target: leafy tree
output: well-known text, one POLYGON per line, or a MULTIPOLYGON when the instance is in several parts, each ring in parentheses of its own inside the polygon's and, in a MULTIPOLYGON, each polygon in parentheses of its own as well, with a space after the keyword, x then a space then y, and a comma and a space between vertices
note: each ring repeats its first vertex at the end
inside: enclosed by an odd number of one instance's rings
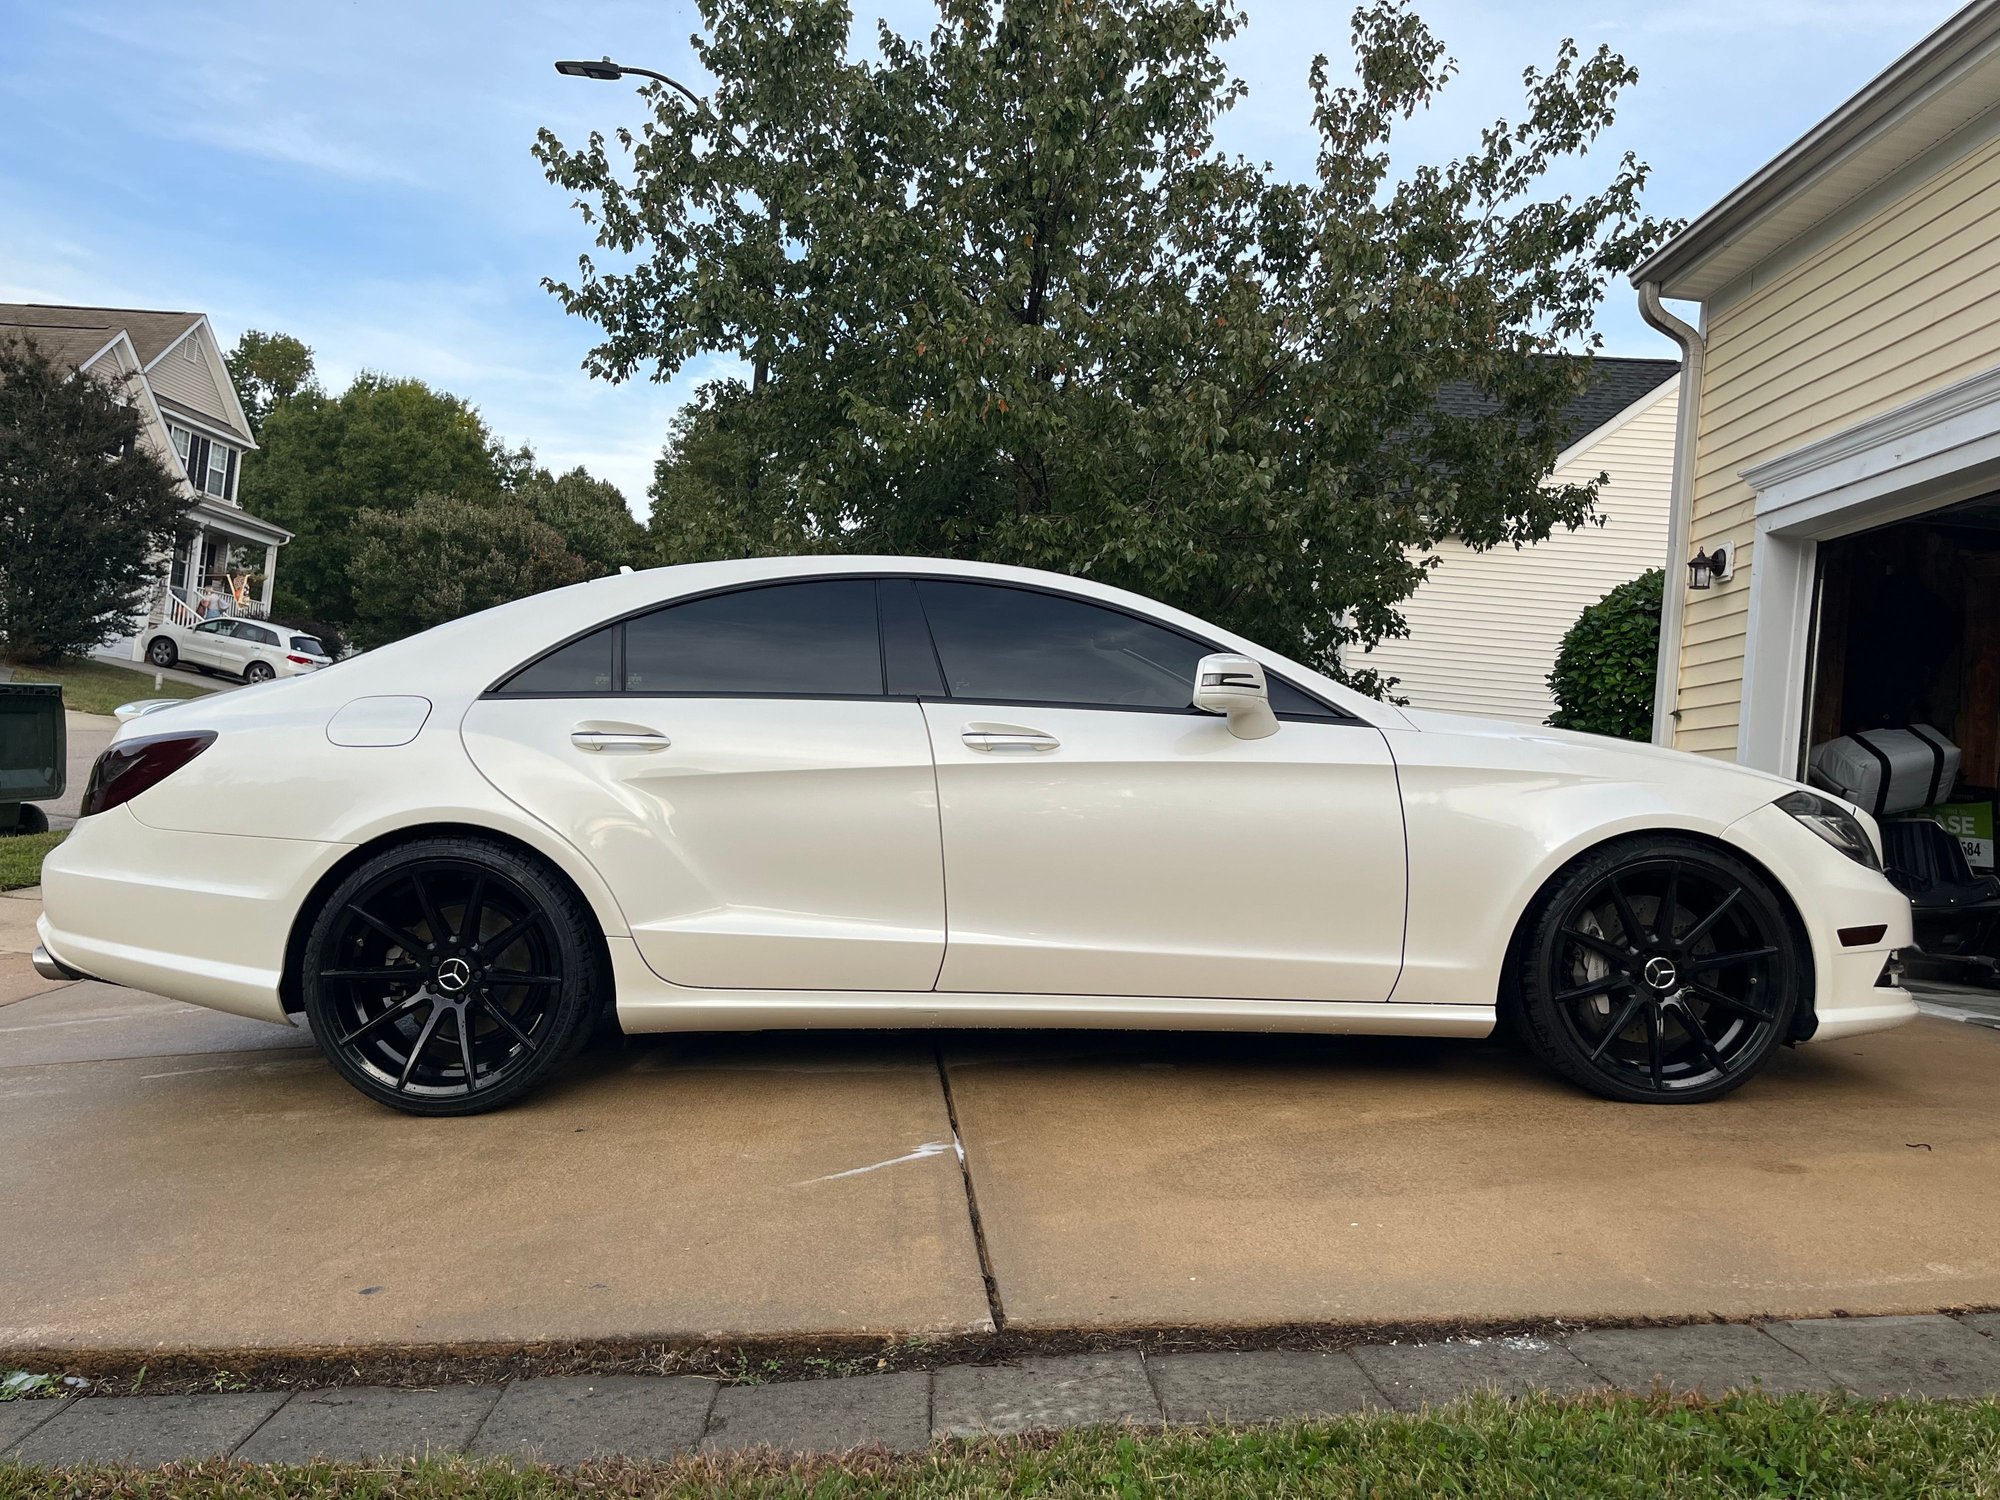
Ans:
POLYGON ((291 335, 250 330, 243 334, 224 360, 254 436, 260 436, 263 422, 275 407, 301 394, 317 391, 312 349, 291 335))
POLYGON ((781 555, 833 550, 836 538, 800 530, 785 486, 756 480, 758 446, 745 418, 754 418, 753 402, 741 386, 725 386, 711 390, 703 403, 682 408, 675 416, 663 455, 656 463, 648 528, 655 562, 669 564, 743 555, 781 555))
POLYGON ((124 388, 77 374, 42 354, 32 341, 0 343, 0 652, 12 660, 36 664, 86 652, 123 632, 158 575, 159 557, 168 550, 187 503, 167 463, 141 443, 138 407, 124 388))
POLYGON ((479 415, 467 402, 417 381, 364 373, 338 398, 307 390, 271 410, 260 436, 262 451, 244 468, 239 491, 244 508, 294 531, 294 540, 283 549, 279 574, 283 609, 342 625, 358 621, 361 595, 385 586, 354 570, 356 517, 364 507, 389 513, 410 508, 425 493, 477 496, 498 492, 497 445, 479 415))
POLYGON ((1662 607, 1663 571, 1656 568, 1621 585, 1585 609, 1561 641, 1554 670, 1547 680, 1558 707, 1548 721, 1551 726, 1641 741, 1651 737, 1662 607))
POLYGON ((527 512, 556 532, 569 550, 580 559, 590 577, 615 573, 621 565, 642 566, 648 561, 645 534, 628 507, 622 492, 612 483, 592 477, 581 465, 558 477, 539 467, 513 487, 513 497, 527 512))
POLYGON ((1310 64, 1317 169, 1300 183, 1214 149, 1213 122, 1243 95, 1218 55, 1244 21, 1234 0, 942 0, 928 39, 881 30, 873 58, 849 54, 846 0, 702 0, 697 58, 715 82, 714 103, 694 106, 656 85, 643 129, 569 148, 545 129, 535 149, 551 181, 571 191, 613 268, 584 255, 575 280, 546 282, 566 307, 604 330, 586 366, 602 378, 667 377, 703 355, 735 354, 748 374, 710 383, 675 434, 654 486, 653 531, 671 557, 823 549, 945 555, 1051 567, 1145 590, 1320 665, 1393 631, 1421 570, 1405 558, 1451 535, 1477 547, 1534 541, 1590 516, 1596 484, 1544 485, 1565 437, 1559 414, 1588 378, 1588 362, 1539 356, 1596 347, 1590 320, 1609 282, 1662 236, 1637 203, 1647 170, 1627 155, 1592 193, 1550 194, 1545 175, 1597 139, 1634 74, 1616 54, 1561 45, 1551 69, 1527 73, 1525 112, 1444 165, 1391 173, 1391 127, 1429 103, 1454 70, 1437 38, 1397 0, 1366 4, 1352 22, 1357 81, 1336 86, 1324 58, 1310 64), (1449 381, 1468 381, 1492 398, 1485 418, 1439 412, 1432 398, 1449 381))
POLYGON ((555 587, 581 581, 586 575, 582 562, 565 547, 562 537, 511 498, 430 495, 400 509, 367 508, 355 516, 351 564, 358 612, 351 635, 363 647, 378 646, 472 612, 555 587))

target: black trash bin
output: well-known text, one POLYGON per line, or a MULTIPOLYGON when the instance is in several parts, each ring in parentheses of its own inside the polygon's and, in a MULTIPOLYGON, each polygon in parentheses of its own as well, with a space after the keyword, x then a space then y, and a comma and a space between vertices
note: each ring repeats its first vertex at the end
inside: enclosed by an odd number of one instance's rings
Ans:
POLYGON ((47 815, 34 803, 61 798, 66 788, 67 758, 66 727, 60 685, 0 682, 0 836, 46 831, 47 815))

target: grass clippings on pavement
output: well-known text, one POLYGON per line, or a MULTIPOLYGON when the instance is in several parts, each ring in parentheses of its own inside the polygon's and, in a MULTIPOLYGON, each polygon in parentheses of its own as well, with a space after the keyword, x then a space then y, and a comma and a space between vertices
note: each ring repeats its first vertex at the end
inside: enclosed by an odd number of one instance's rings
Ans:
POLYGON ((121 704, 151 698, 191 699, 207 695, 217 689, 166 679, 156 688, 150 670, 133 669, 104 662, 72 659, 52 667, 14 667, 11 680, 23 683, 61 683, 65 710, 109 716, 121 704))
POLYGON ((38 834, 0 837, 0 891, 29 888, 40 884, 43 859, 68 835, 65 829, 38 834))
POLYGON ((1488 1397, 1420 1415, 1381 1415, 1249 1429, 1091 1430, 1039 1438, 940 1444, 923 1455, 793 1459, 768 1455, 692 1457, 669 1463, 598 1462, 567 1471, 471 1460, 258 1467, 220 1462, 157 1469, 0 1467, 0 1495, 12 1500, 172 1500, 312 1497, 316 1500, 531 1500, 626 1496, 1099 1495, 1249 1496, 1271 1494, 1400 1500, 1447 1496, 1513 1497, 2000 1496, 2000 1404, 1742 1395, 1711 1402, 1654 1396, 1506 1402, 1488 1397))

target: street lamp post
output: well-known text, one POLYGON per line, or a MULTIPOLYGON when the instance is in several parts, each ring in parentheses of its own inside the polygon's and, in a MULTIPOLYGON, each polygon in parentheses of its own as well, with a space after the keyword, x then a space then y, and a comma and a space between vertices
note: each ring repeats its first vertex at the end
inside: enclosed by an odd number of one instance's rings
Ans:
MULTIPOLYGON (((725 130, 741 150, 749 151, 749 146, 735 131, 720 120, 709 101, 670 76, 651 69, 618 64, 607 57, 598 61, 576 60, 557 60, 554 65, 560 75, 602 81, 616 81, 629 75, 651 79, 677 91, 698 111, 705 114, 725 130)), ((752 358, 753 390, 762 390, 767 377, 767 361, 761 353, 752 358)), ((766 211, 774 239, 781 239, 777 210, 773 206, 766 211)))
POLYGON ((555 62, 554 66, 561 75, 613 82, 625 76, 638 76, 652 79, 673 88, 698 108, 707 108, 707 102, 684 85, 665 74, 646 68, 621 65, 606 58, 599 61, 563 60, 555 62))

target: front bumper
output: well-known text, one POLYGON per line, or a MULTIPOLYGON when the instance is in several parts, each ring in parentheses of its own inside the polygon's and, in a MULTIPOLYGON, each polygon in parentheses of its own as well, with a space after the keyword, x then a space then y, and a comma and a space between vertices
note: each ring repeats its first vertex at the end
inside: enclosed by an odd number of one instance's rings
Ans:
POLYGON ((1813 1039, 1834 1039, 1896 1026, 1918 1015, 1915 998, 1896 982, 1882 983, 1892 955, 1914 945, 1910 901, 1882 875, 1844 856, 1775 805, 1765 805, 1740 819, 1727 830, 1728 838, 1765 866, 1785 887, 1802 917, 1812 954, 1815 978, 1814 1007, 1818 1023, 1813 1039), (1881 928, 1878 940, 1852 945, 1842 940, 1841 932, 1881 928))

